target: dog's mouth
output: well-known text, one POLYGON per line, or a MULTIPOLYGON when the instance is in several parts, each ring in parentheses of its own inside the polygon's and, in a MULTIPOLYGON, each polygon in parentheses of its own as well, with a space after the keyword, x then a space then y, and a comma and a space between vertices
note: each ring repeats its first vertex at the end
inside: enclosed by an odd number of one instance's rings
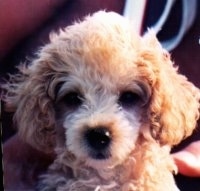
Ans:
POLYGON ((111 157, 111 153, 107 150, 105 151, 101 151, 95 152, 97 151, 91 151, 89 154, 89 155, 92 159, 99 160, 105 160, 110 158, 111 157))

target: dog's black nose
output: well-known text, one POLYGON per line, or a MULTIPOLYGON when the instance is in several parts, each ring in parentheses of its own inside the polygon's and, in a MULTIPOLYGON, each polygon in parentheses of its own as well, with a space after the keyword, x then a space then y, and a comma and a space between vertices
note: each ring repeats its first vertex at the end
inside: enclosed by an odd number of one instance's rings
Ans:
POLYGON ((92 128, 87 130, 85 133, 85 139, 89 147, 93 149, 95 151, 101 151, 99 152, 103 151, 109 147, 111 140, 111 134, 109 130, 105 127, 95 127, 97 128, 92 128))

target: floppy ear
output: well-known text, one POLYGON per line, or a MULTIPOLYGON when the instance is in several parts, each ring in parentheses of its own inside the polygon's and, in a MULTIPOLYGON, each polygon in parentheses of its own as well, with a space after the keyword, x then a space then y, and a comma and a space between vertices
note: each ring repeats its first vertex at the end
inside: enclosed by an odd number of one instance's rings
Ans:
POLYGON ((186 77, 178 73, 171 60, 169 53, 162 49, 155 36, 151 34, 149 34, 143 38, 146 48, 146 49, 143 53, 144 60, 148 60, 148 64, 152 63, 151 65, 154 75, 152 79, 152 95, 151 102, 149 108, 148 115, 151 122, 151 133, 154 138, 158 140, 161 144, 165 144, 174 145, 179 143, 183 139, 190 135, 196 126, 197 121, 199 117, 199 111, 200 93, 199 89, 195 87, 192 83, 188 81, 186 77))
POLYGON ((26 68, 24 67, 19 69, 21 70, 20 74, 12 76, 10 84, 7 85, 7 91, 8 91, 6 100, 8 107, 14 107, 15 111, 14 119, 17 125, 19 135, 22 139, 30 144, 34 147, 45 152, 52 152, 55 145, 55 119, 54 115, 53 102, 51 98, 47 93, 48 87, 49 82, 52 74, 46 69, 40 69, 40 66, 46 67, 47 63, 40 63, 36 60, 33 66, 26 68), (34 66, 37 65, 37 67, 34 66))

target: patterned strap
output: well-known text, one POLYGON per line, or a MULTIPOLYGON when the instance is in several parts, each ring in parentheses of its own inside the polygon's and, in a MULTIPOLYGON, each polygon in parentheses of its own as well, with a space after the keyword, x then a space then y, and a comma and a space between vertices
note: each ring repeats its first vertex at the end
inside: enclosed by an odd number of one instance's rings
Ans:
MULTIPOLYGON (((162 42, 163 47, 170 51, 177 47, 181 41, 185 34, 192 25, 196 16, 197 10, 197 0, 182 0, 182 8, 181 6, 182 12, 182 17, 180 21, 181 22, 179 30, 178 30, 176 35, 162 42)), ((126 0, 125 9, 124 8, 124 13, 123 15, 133 21, 136 26, 137 31, 141 32, 142 23, 144 18, 145 6, 147 2, 147 0, 126 0)), ((166 22, 173 7, 176 0, 167 0, 166 3, 164 10, 160 17, 156 23, 156 24, 150 27, 154 30, 156 34, 161 30, 166 30, 162 28, 166 22)))
POLYGON ((134 25, 137 32, 140 33, 141 33, 143 20, 145 13, 145 9, 147 1, 148 0, 126 0, 124 9, 123 16, 124 16, 133 22, 134 25))

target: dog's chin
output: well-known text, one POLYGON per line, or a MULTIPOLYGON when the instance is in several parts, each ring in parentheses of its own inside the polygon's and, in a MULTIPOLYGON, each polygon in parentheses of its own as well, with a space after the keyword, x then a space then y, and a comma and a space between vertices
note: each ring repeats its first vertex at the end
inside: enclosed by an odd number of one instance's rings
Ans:
POLYGON ((84 160, 86 166, 99 170, 110 170, 114 168, 118 165, 122 163, 124 161, 121 161, 115 157, 114 156, 113 157, 111 153, 107 152, 103 153, 104 152, 99 152, 97 153, 90 153, 88 157, 84 160))
POLYGON ((108 170, 113 168, 117 165, 113 162, 112 158, 100 159, 88 158, 85 162, 86 166, 93 168, 97 170, 108 170))

